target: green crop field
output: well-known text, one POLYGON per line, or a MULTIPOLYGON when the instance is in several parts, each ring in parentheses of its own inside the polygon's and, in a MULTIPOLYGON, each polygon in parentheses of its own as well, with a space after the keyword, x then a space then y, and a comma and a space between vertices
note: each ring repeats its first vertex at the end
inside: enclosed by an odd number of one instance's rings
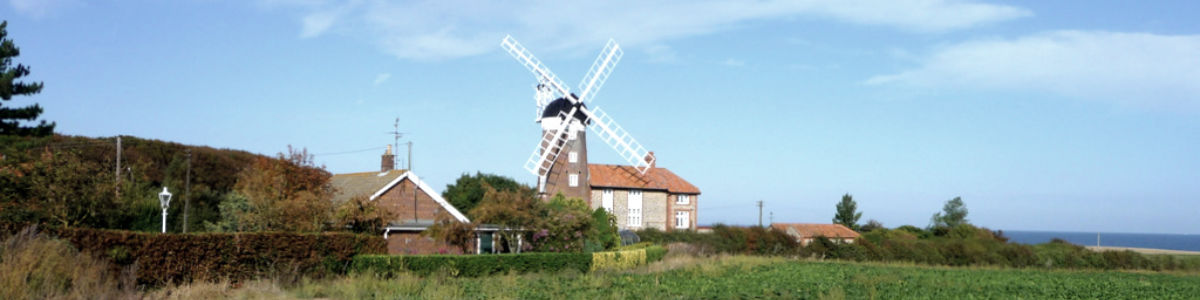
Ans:
POLYGON ((1029 269, 959 268, 840 262, 814 262, 752 257, 728 257, 723 259, 694 259, 681 263, 670 259, 635 272, 582 274, 575 272, 550 274, 504 275, 475 278, 401 276, 387 279, 354 276, 328 281, 312 282, 288 289, 292 297, 373 298, 417 298, 616 299, 676 298, 683 299, 779 298, 786 299, 871 299, 953 299, 976 298, 999 299, 1056 299, 1067 298, 1112 299, 1146 298, 1161 299, 1193 299, 1200 295, 1200 276, 1162 273, 1138 273, 1107 271, 1052 271, 1029 269))

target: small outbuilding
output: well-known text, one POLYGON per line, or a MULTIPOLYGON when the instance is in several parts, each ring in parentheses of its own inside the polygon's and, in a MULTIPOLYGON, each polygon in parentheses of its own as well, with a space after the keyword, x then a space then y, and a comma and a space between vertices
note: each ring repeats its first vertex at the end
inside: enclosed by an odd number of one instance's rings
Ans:
POLYGON ((855 239, 859 238, 860 234, 841 224, 821 224, 799 223, 772 223, 771 228, 782 231, 795 238, 797 242, 803 245, 807 245, 813 241, 816 237, 824 237, 836 243, 853 243, 855 239))

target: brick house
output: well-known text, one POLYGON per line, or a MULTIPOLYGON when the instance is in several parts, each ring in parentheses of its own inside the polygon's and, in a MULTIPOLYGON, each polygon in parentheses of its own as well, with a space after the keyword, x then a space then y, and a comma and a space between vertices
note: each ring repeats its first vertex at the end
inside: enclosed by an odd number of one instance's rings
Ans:
MULTIPOLYGON (((381 172, 364 172, 332 175, 331 184, 336 190, 333 201, 341 203, 355 197, 368 197, 369 201, 378 201, 378 206, 396 213, 396 219, 389 222, 382 233, 387 242, 388 254, 409 254, 462 253, 459 248, 420 234, 433 224, 440 213, 447 213, 459 222, 471 222, 468 218, 451 205, 438 193, 411 171, 392 169, 393 162, 390 147, 383 157, 381 172)), ((473 245, 476 253, 492 253, 496 249, 493 237, 496 228, 481 226, 476 231, 476 239, 473 245)))
POLYGON ((677 230, 695 230, 698 217, 698 199, 701 192, 697 187, 665 168, 659 168, 652 164, 650 169, 643 175, 631 166, 599 164, 588 164, 588 184, 592 196, 587 200, 592 209, 604 207, 616 216, 618 228, 634 230, 646 228, 655 228, 666 231, 677 230))
POLYGON ((771 228, 782 231, 795 238, 802 245, 807 245, 813 241, 818 236, 824 237, 836 243, 854 243, 854 240, 861 236, 860 234, 841 224, 815 224, 793 223, 772 223, 771 228))

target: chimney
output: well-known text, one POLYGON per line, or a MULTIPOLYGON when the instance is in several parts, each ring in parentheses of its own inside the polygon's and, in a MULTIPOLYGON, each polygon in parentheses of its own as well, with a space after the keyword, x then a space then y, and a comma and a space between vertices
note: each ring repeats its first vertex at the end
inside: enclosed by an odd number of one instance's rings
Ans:
POLYGON ((649 167, 652 169, 656 167, 656 157, 653 151, 650 151, 645 158, 645 161, 649 163, 649 167))
POLYGON ((381 172, 386 172, 390 171, 394 169, 395 161, 394 156, 392 153, 392 149, 391 145, 388 145, 386 150, 381 159, 381 172))

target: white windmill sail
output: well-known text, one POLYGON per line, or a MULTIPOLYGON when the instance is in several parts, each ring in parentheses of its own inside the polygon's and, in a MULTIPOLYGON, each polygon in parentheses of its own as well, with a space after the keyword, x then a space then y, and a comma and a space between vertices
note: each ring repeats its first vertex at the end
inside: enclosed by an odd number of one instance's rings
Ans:
MULTIPOLYGON (((623 55, 623 52, 615 41, 610 40, 580 84, 582 94, 578 96, 571 94, 564 84, 539 60, 530 52, 510 36, 506 36, 501 43, 502 47, 535 75, 539 83, 558 95, 571 101, 572 107, 568 113, 559 112, 560 122, 544 133, 538 145, 524 166, 527 170, 543 179, 552 167, 565 142, 567 134, 565 130, 574 122, 580 122, 573 117, 578 112, 582 112, 594 126, 593 130, 624 159, 642 174, 647 173, 655 158, 648 156, 648 151, 606 113, 598 108, 593 111, 583 108, 580 104, 585 100, 590 102, 612 72, 613 68, 623 55)), ((539 110, 544 110, 550 97, 537 96, 539 110)))

